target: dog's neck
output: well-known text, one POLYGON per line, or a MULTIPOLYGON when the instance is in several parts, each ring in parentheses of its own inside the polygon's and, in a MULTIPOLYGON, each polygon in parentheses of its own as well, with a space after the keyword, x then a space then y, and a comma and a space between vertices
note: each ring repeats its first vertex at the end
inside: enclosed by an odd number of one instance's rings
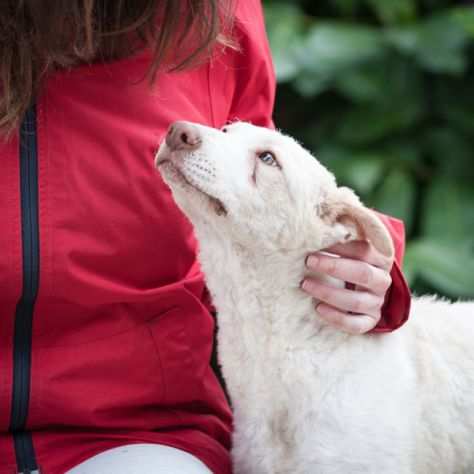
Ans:
MULTIPOLYGON (((305 266, 305 259, 311 249, 304 248, 276 252, 251 249, 207 234, 205 238, 200 239, 200 260, 210 290, 219 314, 219 327, 224 331, 228 329, 237 337, 237 333, 241 331, 255 335, 249 338, 244 337, 244 341, 254 339, 259 334, 268 340, 272 338, 284 340, 289 344, 296 346, 307 346, 307 341, 323 334, 323 339, 331 339, 331 346, 335 339, 341 339, 341 333, 330 328, 316 316, 314 300, 300 288, 301 280, 309 273, 305 266)), ((252 346, 249 350, 255 350, 252 346)))

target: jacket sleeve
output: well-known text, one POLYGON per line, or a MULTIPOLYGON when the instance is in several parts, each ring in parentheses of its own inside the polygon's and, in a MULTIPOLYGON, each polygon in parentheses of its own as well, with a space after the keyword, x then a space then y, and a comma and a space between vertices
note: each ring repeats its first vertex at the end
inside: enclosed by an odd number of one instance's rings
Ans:
POLYGON ((407 320, 409 316, 411 299, 410 291, 401 270, 405 247, 405 233, 403 221, 377 213, 379 217, 386 226, 390 233, 394 242, 395 252, 395 261, 391 271, 392 284, 387 292, 382 310, 382 315, 378 325, 373 330, 374 333, 390 332, 402 326, 407 320))
POLYGON ((261 2, 257 0, 241 0, 237 2, 234 30, 234 34, 237 44, 237 49, 232 52, 230 59, 230 66, 229 70, 233 72, 235 82, 232 93, 232 98, 228 114, 227 121, 246 121, 259 126, 274 128, 272 117, 276 90, 276 81, 273 62, 266 32, 261 2))

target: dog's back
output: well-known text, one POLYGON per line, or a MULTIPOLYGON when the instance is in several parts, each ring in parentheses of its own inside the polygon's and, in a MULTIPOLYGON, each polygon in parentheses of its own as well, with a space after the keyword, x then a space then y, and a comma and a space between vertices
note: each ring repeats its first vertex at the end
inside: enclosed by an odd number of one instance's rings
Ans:
POLYGON ((474 472, 474 342, 474 303, 470 302, 451 303, 428 297, 412 299, 412 318, 404 331, 408 339, 414 337, 415 346, 414 361, 417 373, 417 401, 419 408, 418 436, 416 454, 418 473, 462 473, 469 474, 474 472))

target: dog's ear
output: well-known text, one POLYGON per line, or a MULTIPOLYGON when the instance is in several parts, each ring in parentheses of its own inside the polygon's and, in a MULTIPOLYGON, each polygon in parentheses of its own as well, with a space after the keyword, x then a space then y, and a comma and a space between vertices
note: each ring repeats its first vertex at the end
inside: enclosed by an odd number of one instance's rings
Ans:
POLYGON ((350 189, 344 187, 340 187, 328 193, 318 207, 318 213, 321 219, 329 226, 329 230, 324 237, 323 247, 328 247, 336 243, 353 241, 354 240, 368 240, 380 253, 389 258, 393 258, 394 254, 394 249, 393 242, 388 231, 384 225, 374 212, 363 206, 357 197, 350 189))

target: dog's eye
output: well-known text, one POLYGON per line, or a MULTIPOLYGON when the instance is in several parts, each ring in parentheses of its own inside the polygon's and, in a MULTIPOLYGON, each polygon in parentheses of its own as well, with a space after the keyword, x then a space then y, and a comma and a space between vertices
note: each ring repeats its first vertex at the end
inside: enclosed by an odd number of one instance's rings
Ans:
POLYGON ((278 167, 279 165, 274 154, 269 151, 265 151, 258 154, 258 158, 265 164, 269 166, 271 166, 278 167))

